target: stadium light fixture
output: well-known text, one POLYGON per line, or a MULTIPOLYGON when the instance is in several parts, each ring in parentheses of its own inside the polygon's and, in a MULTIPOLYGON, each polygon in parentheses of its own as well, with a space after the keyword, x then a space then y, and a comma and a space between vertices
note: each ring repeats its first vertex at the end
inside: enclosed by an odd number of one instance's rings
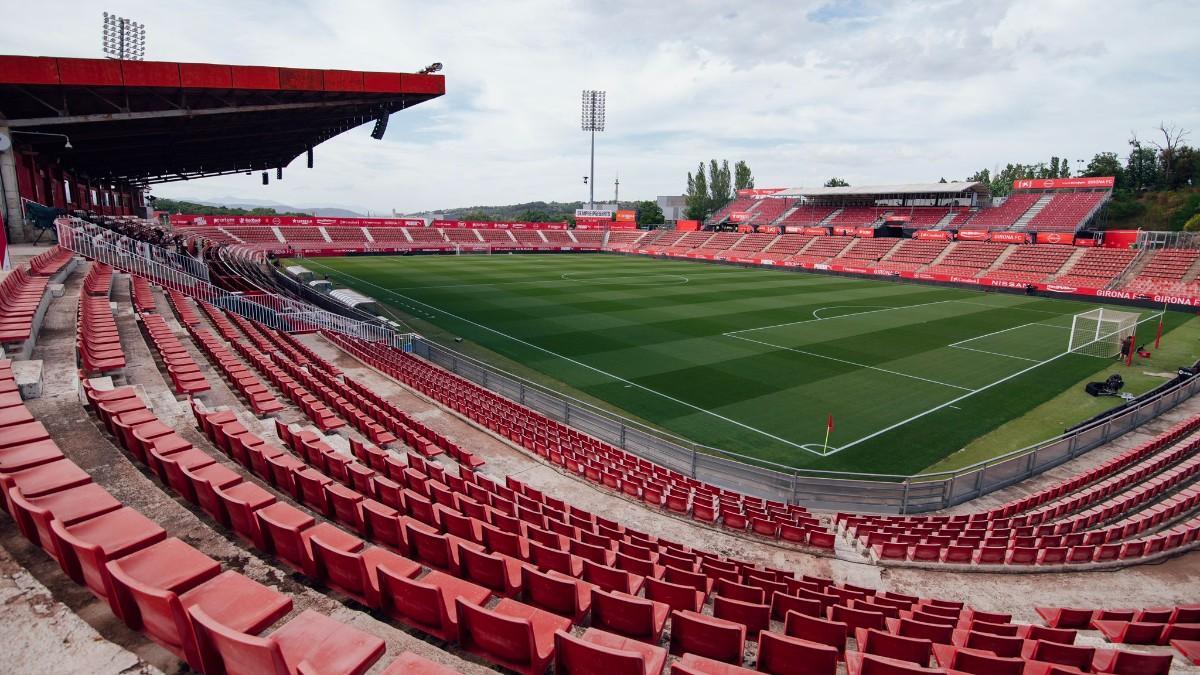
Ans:
POLYGON ((64 139, 63 149, 69 150, 74 149, 69 137, 68 135, 60 133, 42 132, 15 130, 9 133, 15 134, 30 135, 53 137, 56 137, 64 139))
POLYGON ((419 74, 431 74, 439 72, 443 69, 443 64, 440 62, 434 62, 428 66, 423 69, 419 71, 419 74))
POLYGON ((145 25, 109 12, 103 12, 103 26, 102 47, 107 59, 139 61, 144 60, 146 39, 145 34, 145 25))
POLYGON ((594 195, 594 168, 595 146, 595 132, 605 130, 606 105, 605 104, 606 92, 601 90, 583 90, 581 106, 581 130, 590 132, 591 144, 589 181, 589 208, 593 210, 595 206, 594 195))

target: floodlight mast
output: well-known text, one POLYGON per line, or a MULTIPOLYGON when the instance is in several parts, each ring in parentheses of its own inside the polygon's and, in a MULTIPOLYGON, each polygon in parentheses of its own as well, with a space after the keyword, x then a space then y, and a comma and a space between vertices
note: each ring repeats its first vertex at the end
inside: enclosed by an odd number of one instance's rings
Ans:
POLYGON ((144 60, 145 46, 145 25, 111 13, 103 12, 103 24, 102 49, 108 59, 139 61, 144 60))
POLYGON ((582 90, 581 130, 590 132, 591 149, 590 153, 589 190, 589 209, 595 209, 594 191, 595 131, 605 131, 605 102, 606 92, 601 90, 582 90))

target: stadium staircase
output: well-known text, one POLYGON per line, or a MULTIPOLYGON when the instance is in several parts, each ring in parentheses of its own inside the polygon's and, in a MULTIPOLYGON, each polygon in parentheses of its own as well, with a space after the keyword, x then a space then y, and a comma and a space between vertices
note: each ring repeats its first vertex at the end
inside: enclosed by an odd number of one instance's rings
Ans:
POLYGON ((951 209, 930 229, 937 230, 945 229, 954 219, 959 212, 951 209))
POLYGON ((986 276, 1000 268, 1007 259, 1019 250, 1019 245, 1008 245, 990 265, 982 270, 981 273, 975 276, 986 276))
POLYGON ((842 213, 844 209, 838 208, 832 212, 818 223, 818 226, 827 226, 833 221, 842 213))
POLYGON ((952 254, 955 248, 958 244, 958 242, 952 242, 944 248, 937 257, 933 258, 921 271, 933 267, 935 267, 941 264, 945 258, 952 254))
POLYGON ((369 228, 363 227, 361 229, 363 234, 364 240, 370 243, 375 243, 375 240, 372 234, 370 233, 369 228))
POLYGON ((318 226, 318 230, 324 239, 328 243, 334 243, 334 241, 324 226, 318 226))
POLYGON ((273 234, 280 243, 287 243, 285 238, 278 226, 272 226, 270 229, 273 234))
POLYGON ((1018 218, 1009 229, 1013 231, 1024 231, 1031 220, 1055 197, 1055 193, 1045 193, 1018 218))
POLYGON ((1104 287, 1107 289, 1117 289, 1125 287, 1135 279, 1152 259, 1156 250, 1146 249, 1142 249, 1123 271, 1104 287))
POLYGON ((234 241, 241 243, 245 243, 241 238, 235 235, 223 227, 218 227, 217 229, 224 234, 234 241))

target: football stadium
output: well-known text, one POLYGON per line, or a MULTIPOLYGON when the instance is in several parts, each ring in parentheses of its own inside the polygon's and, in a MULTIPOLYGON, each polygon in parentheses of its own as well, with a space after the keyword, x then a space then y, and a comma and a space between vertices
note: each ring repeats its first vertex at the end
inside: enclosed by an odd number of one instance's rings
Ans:
POLYGON ((209 12, 136 3, 129 15, 105 12, 97 50, 71 8, 59 40, 16 18, 0 61, 0 548, 3 673, 399 674, 404 673, 898 675, 929 673, 1162 675, 1200 670, 1200 151, 1188 144, 1200 105, 1185 69, 1131 77, 1130 61, 1191 54, 1195 29, 1166 27, 1147 40, 1072 53, 1103 26, 1195 25, 1192 6, 1121 7, 1105 18, 1056 0, 1031 24, 1009 5, 965 18, 933 2, 919 11, 845 1, 783 8, 771 23, 736 11, 620 9, 623 27, 582 57, 578 26, 609 21, 577 5, 538 8, 535 27, 481 7, 223 7, 209 12), (928 20, 972 35, 928 40, 972 55, 1025 51, 1003 68, 967 72, 896 37, 928 20), (1092 160, 997 164, 1048 139, 1092 160), (782 94, 783 73, 829 85, 819 104, 782 94), (894 39, 914 56, 897 76, 894 54, 843 47, 894 39), (918 116, 891 100, 895 86, 930 105, 918 116), (1069 118, 1043 97, 1050 88, 1078 97, 1069 118), (811 47, 764 37, 792 22, 811 47), (703 162, 682 181, 693 156, 730 152, 749 160, 703 162), (1156 129, 1116 142, 1099 125, 1156 129), (599 72, 621 78, 606 90, 584 89, 599 72), (396 68, 395 54, 443 67, 396 68), (723 95, 699 103, 711 77, 723 95), (648 31, 661 18, 678 33, 648 31))

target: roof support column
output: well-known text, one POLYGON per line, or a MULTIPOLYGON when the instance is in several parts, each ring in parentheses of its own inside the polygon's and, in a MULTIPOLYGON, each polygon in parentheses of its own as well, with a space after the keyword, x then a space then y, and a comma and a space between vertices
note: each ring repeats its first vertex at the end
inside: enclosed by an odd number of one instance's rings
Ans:
MULTIPOLYGON (((16 243, 29 241, 30 237, 25 225, 19 190, 14 148, 11 147, 4 151, 0 151, 0 207, 3 213, 7 237, 10 243, 16 243)), ((10 130, 5 126, 0 126, 0 133, 11 138, 10 130)))

